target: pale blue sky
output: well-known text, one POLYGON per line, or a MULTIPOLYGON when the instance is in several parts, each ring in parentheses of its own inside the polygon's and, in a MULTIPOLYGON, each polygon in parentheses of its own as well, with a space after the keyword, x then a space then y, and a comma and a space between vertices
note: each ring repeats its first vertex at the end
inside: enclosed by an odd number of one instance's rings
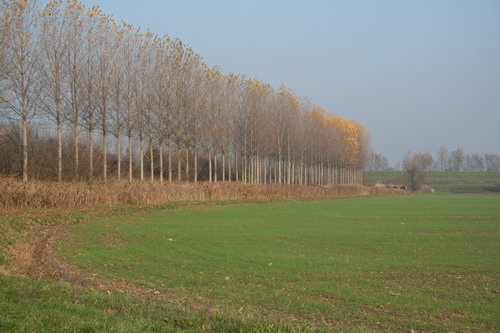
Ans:
POLYGON ((220 65, 225 73, 233 72, 260 78, 276 87, 283 83, 296 91, 299 96, 310 96, 316 104, 332 112, 361 123, 370 131, 375 150, 389 157, 392 164, 398 161, 409 150, 436 153, 442 144, 452 149, 463 147, 467 153, 500 153, 500 0, 365 0, 334 1, 322 0, 295 1, 291 0, 176 0, 83 0, 86 5, 97 5, 117 19, 149 29, 156 33, 178 37, 203 56, 207 65, 220 65))

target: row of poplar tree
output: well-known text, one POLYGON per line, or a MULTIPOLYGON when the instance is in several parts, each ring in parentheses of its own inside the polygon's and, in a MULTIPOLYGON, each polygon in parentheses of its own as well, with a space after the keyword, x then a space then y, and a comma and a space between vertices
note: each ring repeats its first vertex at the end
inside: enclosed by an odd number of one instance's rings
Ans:
POLYGON ((49 159, 54 162, 54 178, 58 180, 132 179, 208 181, 239 181, 253 183, 320 184, 359 183, 365 163, 367 132, 357 123, 326 112, 306 98, 300 98, 284 86, 276 89, 257 79, 249 79, 240 75, 224 75, 219 68, 209 68, 193 50, 179 40, 157 35, 125 23, 119 23, 96 7, 87 8, 78 1, 51 1, 42 9, 35 0, 6 0, 1 3, 0 80, 1 133, 6 136, 12 123, 19 128, 19 154, 23 180, 28 181, 30 154, 37 154, 36 149, 30 149, 30 132, 44 128, 46 137, 51 137, 54 149, 49 159))

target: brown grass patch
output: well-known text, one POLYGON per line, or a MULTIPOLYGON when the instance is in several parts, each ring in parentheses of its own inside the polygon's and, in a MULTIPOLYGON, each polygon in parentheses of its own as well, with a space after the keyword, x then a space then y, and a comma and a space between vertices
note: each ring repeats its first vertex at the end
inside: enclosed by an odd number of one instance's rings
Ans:
POLYGON ((104 183, 61 183, 45 181, 33 181, 25 183, 15 178, 0 178, 0 209, 74 207, 102 205, 106 206, 122 204, 159 204, 178 201, 217 201, 255 199, 296 198, 303 198, 360 195, 369 195, 405 193, 401 190, 370 187, 357 185, 316 186, 294 185, 251 185, 234 182, 218 183, 178 183, 142 182, 138 181, 132 182, 125 181, 104 183))
POLYGON ((31 242, 24 242, 15 247, 11 251, 10 255, 12 261, 16 263, 16 268, 20 271, 25 271, 29 269, 33 265, 36 245, 31 242))

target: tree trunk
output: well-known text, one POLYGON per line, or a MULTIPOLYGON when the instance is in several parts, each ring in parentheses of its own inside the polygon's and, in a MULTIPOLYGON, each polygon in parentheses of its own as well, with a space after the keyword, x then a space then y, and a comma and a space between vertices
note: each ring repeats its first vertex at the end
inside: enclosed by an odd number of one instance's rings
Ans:
POLYGON ((167 147, 168 151, 168 162, 169 176, 168 174, 169 183, 172 183, 173 179, 172 166, 172 155, 171 151, 170 142, 169 142, 167 147))
POLYGON ((57 121, 57 130, 58 150, 58 171, 57 169, 58 182, 62 182, 62 141, 61 126, 61 122, 58 116, 57 121))
POLYGON ((278 184, 281 184, 281 180, 282 176, 281 171, 282 173, 281 164, 281 151, 278 156, 278 184))
POLYGON ((22 119, 23 137, 23 182, 27 182, 28 180, 28 134, 27 121, 26 116, 23 115, 22 119))
POLYGON ((232 177, 231 162, 231 154, 228 154, 228 179, 230 183, 232 181, 232 177))
POLYGON ((212 182, 212 165, 211 152, 209 149, 208 153, 209 169, 209 182, 212 182))
POLYGON ((178 170, 177 174, 178 182, 182 181, 181 180, 181 151, 178 147, 177 153, 178 165, 178 170))
POLYGON ((186 165, 185 173, 186 177, 186 182, 190 181, 189 180, 189 150, 187 144, 185 148, 186 165))
POLYGON ((197 183, 198 179, 198 153, 196 148, 195 147, 194 156, 194 182, 197 183))
POLYGON ((107 182, 107 138, 106 131, 103 131, 103 178, 104 182, 107 182))
POLYGON ((164 179, 163 175, 164 175, 163 157, 163 145, 160 141, 159 146, 159 157, 160 175, 160 182, 163 183, 164 179))
POLYGON ((143 140, 142 136, 141 134, 139 142, 140 148, 140 177, 141 181, 144 181, 144 157, 143 140))
POLYGON ((287 184, 290 185, 291 183, 291 170, 292 172, 291 163, 291 150, 289 140, 290 140, 288 136, 287 153, 288 151, 288 167, 287 180, 287 184))
POLYGON ((225 182, 226 181, 225 176, 225 154, 223 151, 222 156, 222 182, 225 182))
POLYGON ((267 183, 267 164, 268 163, 264 162, 264 185, 268 184, 267 183))
POLYGON ((121 180, 121 152, 121 140, 119 132, 118 131, 116 139, 117 141, 117 160, 118 158, 117 165, 117 179, 120 180, 121 180))
POLYGON ((250 184, 254 184, 254 158, 252 155, 250 158, 250 180, 249 178, 250 184))
POLYGON ((154 159, 153 144, 151 140, 149 145, 150 147, 150 173, 151 181, 153 184, 154 180, 154 159))
POLYGON ((239 176, 238 159, 238 154, 235 154, 235 178, 236 182, 239 182, 239 176))
POLYGON ((217 153, 215 153, 214 156, 214 180, 216 183, 218 178, 217 177, 217 153))
POLYGON ((73 125, 74 145, 74 172, 73 179, 74 181, 78 181, 79 177, 79 135, 77 119, 73 125))
POLYGON ((129 182, 132 182, 133 178, 133 165, 132 146, 132 137, 130 133, 128 135, 128 141, 129 167, 129 182))
POLYGON ((245 185, 247 182, 247 157, 245 153, 243 164, 242 167, 242 178, 245 185))
POLYGON ((73 180, 78 182, 79 178, 79 120, 77 108, 76 95, 76 91, 74 83, 72 81, 71 88, 71 96, 73 113, 72 126, 73 133, 74 139, 74 171, 73 180))

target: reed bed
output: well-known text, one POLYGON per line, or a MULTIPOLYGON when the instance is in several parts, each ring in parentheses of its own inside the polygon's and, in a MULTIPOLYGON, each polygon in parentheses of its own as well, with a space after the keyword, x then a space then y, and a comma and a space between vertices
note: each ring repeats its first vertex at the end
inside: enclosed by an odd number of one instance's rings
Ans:
POLYGON ((25 183, 15 178, 0 178, 0 209, 33 208, 77 207, 103 205, 136 204, 159 204, 178 201, 216 201, 231 200, 320 197, 359 195, 370 195, 402 193, 402 190, 379 188, 357 185, 318 186, 294 185, 278 185, 274 184, 260 185, 243 184, 238 182, 212 183, 203 182, 197 183, 167 183, 139 181, 130 182, 126 181, 118 181, 106 183, 61 183, 45 181, 33 181, 25 183))

